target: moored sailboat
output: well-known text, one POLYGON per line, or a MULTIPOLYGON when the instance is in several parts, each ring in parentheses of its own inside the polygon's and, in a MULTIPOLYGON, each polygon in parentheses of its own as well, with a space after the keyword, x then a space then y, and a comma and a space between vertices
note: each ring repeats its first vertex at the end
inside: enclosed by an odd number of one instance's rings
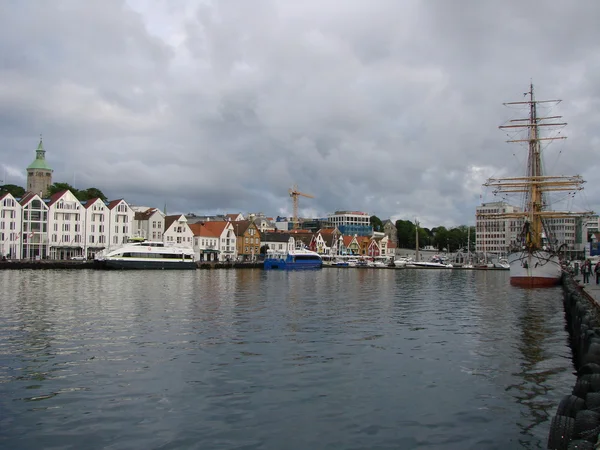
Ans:
POLYGON ((530 110, 527 118, 510 120, 510 124, 498 127, 502 129, 526 130, 528 135, 525 139, 514 139, 507 142, 526 142, 528 146, 527 171, 525 176, 506 178, 489 178, 483 186, 494 187, 494 194, 524 193, 522 210, 508 213, 504 212, 479 214, 480 218, 516 219, 521 226, 521 230, 507 258, 510 266, 510 280, 513 285, 525 287, 539 287, 558 285, 562 277, 562 269, 556 247, 557 243, 552 237, 551 228, 548 223, 549 219, 580 217, 593 212, 552 211, 548 196, 550 192, 560 191, 575 192, 583 189, 584 181, 581 176, 550 176, 543 173, 541 142, 567 138, 565 136, 543 137, 539 134, 541 127, 561 127, 567 124, 554 121, 562 116, 539 117, 537 111, 538 103, 559 103, 559 100, 539 101, 535 99, 533 85, 530 83, 530 90, 525 93, 526 99, 522 101, 506 103, 504 105, 524 105, 530 110))

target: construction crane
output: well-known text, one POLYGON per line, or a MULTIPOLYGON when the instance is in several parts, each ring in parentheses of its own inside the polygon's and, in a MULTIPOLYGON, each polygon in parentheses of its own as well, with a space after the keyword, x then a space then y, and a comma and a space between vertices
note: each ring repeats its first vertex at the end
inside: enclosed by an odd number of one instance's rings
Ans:
POLYGON ((303 193, 299 191, 297 185, 295 185, 289 190, 289 194, 293 201, 293 228, 296 229, 299 227, 298 210, 298 197, 301 196, 308 198, 314 198, 314 196, 309 194, 303 193))

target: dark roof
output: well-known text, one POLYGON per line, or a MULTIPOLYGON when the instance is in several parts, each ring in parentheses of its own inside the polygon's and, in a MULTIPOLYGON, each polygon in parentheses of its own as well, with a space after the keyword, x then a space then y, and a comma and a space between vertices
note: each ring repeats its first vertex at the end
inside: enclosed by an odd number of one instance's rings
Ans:
POLYGON ((248 220, 244 220, 240 221, 233 221, 231 222, 233 226, 235 235, 239 237, 239 236, 243 236, 244 234, 250 226, 252 222, 248 220))
POLYGON ((266 231, 261 234, 261 241, 266 242, 278 242, 287 243, 290 237, 290 233, 286 232, 278 231, 266 231))

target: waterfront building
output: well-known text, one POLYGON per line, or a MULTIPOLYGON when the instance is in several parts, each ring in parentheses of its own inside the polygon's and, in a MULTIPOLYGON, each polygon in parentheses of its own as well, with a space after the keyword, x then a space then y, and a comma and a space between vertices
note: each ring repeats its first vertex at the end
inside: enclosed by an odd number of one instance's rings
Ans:
POLYGON ((261 234, 261 248, 265 247, 270 250, 277 252, 283 252, 287 249, 287 244, 290 238, 290 233, 285 231, 266 231, 261 234))
POLYGON ((522 228, 522 223, 520 219, 512 218, 506 218, 482 217, 482 214, 498 214, 516 212, 522 211, 520 208, 510 205, 506 202, 501 201, 497 202, 484 203, 476 208, 476 252, 484 254, 493 254, 502 255, 507 253, 509 248, 517 243, 518 236, 522 228))
POLYGON ((336 254, 338 242, 338 238, 342 235, 337 228, 325 228, 317 231, 313 236, 309 245, 309 249, 318 253, 322 255, 331 255, 336 254))
POLYGON ((20 204, 22 208, 22 221, 20 225, 21 240, 20 245, 21 259, 46 259, 48 256, 48 212, 49 208, 39 195, 28 191, 20 200, 20 204))
POLYGON ((164 242, 167 244, 179 247, 193 247, 193 242, 194 234, 189 226, 185 215, 179 214, 181 215, 170 215, 165 217, 164 234, 164 242))
POLYGON ((0 259, 6 258, 11 259, 21 259, 21 236, 22 208, 21 204, 10 193, 0 194, 0 259))
MULTIPOLYGON (((200 223, 199 225, 205 228, 205 235, 212 236, 216 239, 215 247, 210 249, 217 253, 217 261, 234 261, 237 257, 236 241, 237 241, 233 224, 229 221, 210 221, 200 223)), ((195 234, 200 231, 198 228, 194 228, 194 240, 198 237, 202 236, 195 234)), ((200 242, 197 248, 199 253, 202 248, 207 248, 200 242)))
POLYGON ((250 220, 241 220, 232 222, 235 231, 236 239, 236 245, 238 258, 245 260, 253 260, 260 254, 261 242, 261 235, 260 231, 256 225, 256 223, 250 220))
POLYGON ((27 176, 27 186, 26 191, 36 193, 42 198, 48 194, 48 190, 52 183, 52 175, 53 171, 48 164, 45 158, 45 152, 41 136, 40 141, 36 150, 36 157, 32 163, 26 168, 27 176))
POLYGON ((109 225, 110 219, 110 214, 107 206, 101 198, 87 200, 84 206, 85 221, 84 236, 84 254, 87 259, 93 259, 97 253, 106 248, 108 244, 106 229, 109 225))
POLYGON ((163 213, 156 208, 146 207, 131 207, 134 211, 133 230, 135 236, 142 237, 154 241, 163 241, 163 234, 165 227, 165 219, 163 213))
POLYGON ((71 191, 65 190, 52 195, 48 203, 48 234, 49 248, 48 257, 51 259, 69 259, 75 256, 82 256, 84 227, 85 221, 85 208, 71 191))
POLYGON ((193 234, 193 247, 195 254, 196 260, 202 262, 209 262, 218 261, 219 250, 218 249, 218 241, 219 237, 211 230, 204 225, 204 223, 191 223, 187 222, 193 234))
POLYGON ((118 199, 109 202, 107 206, 109 213, 109 221, 108 236, 109 248, 121 245, 129 241, 129 240, 133 235, 133 227, 135 212, 124 199, 118 199))
POLYGON ((373 232, 373 229, 370 223, 370 216, 368 213, 355 211, 337 211, 334 213, 328 215, 328 219, 332 226, 337 228, 343 235, 371 236, 373 232))

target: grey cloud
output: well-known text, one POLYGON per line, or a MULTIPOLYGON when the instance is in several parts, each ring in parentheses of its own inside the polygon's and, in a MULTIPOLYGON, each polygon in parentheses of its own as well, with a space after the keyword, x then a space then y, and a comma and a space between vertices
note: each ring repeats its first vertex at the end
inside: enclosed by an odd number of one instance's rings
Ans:
POLYGON ((475 205, 480 201, 474 167, 493 174, 516 168, 522 153, 504 143, 505 136, 496 128, 511 115, 501 102, 519 99, 532 77, 541 97, 562 97, 565 101, 557 109, 569 122, 567 142, 549 153, 564 171, 581 172, 589 179, 587 197, 593 208, 600 191, 593 182, 599 138, 596 123, 600 90, 597 81, 598 32, 595 23, 600 7, 594 2, 569 3, 550 1, 534 6, 513 0, 500 3, 461 1, 283 1, 155 2, 26 0, 0 4, 0 37, 6 48, 0 61, 0 158, 4 166, 23 171, 33 157, 38 135, 42 131, 56 180, 98 187, 112 197, 123 197, 134 204, 168 205, 170 212, 263 211, 271 216, 292 211, 287 189, 293 184, 316 197, 300 201, 301 210, 322 215, 338 209, 358 209, 384 217, 419 218, 426 226, 472 223, 475 205))

